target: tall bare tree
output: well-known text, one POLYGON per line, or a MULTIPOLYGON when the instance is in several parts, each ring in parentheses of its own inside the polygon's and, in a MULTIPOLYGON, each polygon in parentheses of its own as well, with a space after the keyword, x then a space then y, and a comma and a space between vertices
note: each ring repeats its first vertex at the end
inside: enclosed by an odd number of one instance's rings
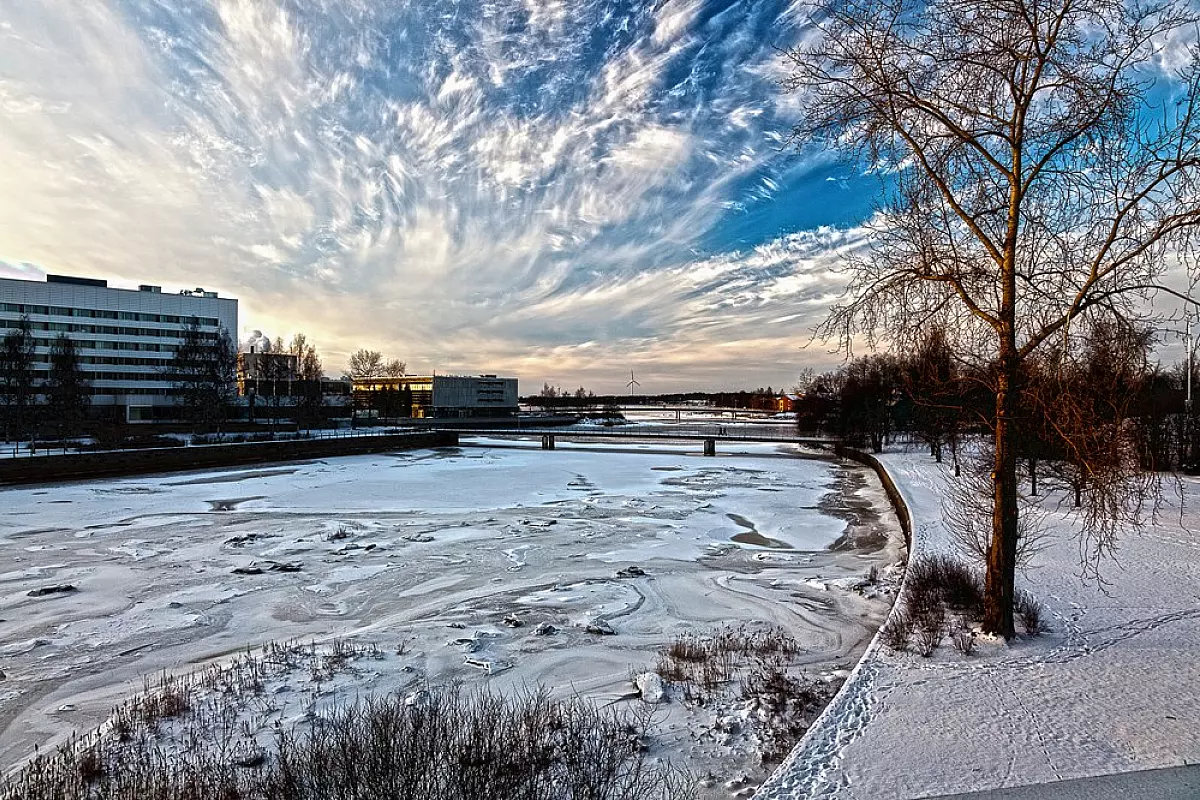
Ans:
POLYGON ((856 337, 883 337, 910 349, 932 323, 954 333, 955 347, 989 369, 995 395, 991 541, 988 550, 984 628, 1011 638, 1018 541, 1017 443, 1023 415, 1022 367, 1050 342, 1072 339, 1081 320, 1107 318, 1133 322, 1153 318, 1153 302, 1172 256, 1187 260, 1200 215, 1200 122, 1196 119, 1198 74, 1194 52, 1182 50, 1165 59, 1161 48, 1194 19, 1183 3, 1098 0, 829 0, 814 8, 812 35, 786 55, 791 72, 785 87, 799 94, 802 107, 797 138, 824 141, 856 154, 873 167, 891 173, 884 203, 872 222, 875 247, 849 265, 848 300, 832 311, 821 332, 849 347, 856 337), (1179 65, 1155 88, 1154 80, 1170 63, 1179 65), (1151 89, 1167 99, 1154 108, 1151 89))
POLYGON ((75 342, 64 333, 60 333, 53 342, 50 354, 50 370, 43 384, 43 390, 46 397, 50 424, 60 437, 78 435, 83 427, 87 407, 90 403, 90 384, 82 367, 81 357, 75 342))
POLYGON ((297 376, 300 388, 299 399, 297 409, 299 420, 302 424, 311 427, 325 422, 325 398, 322 384, 323 366, 315 346, 309 342, 304 333, 296 333, 292 339, 290 351, 297 359, 297 376))
POLYGON ((193 322, 184 329, 174 355, 165 369, 172 377, 182 415, 196 430, 219 429, 226 418, 229 405, 236 394, 237 356, 236 348, 227 330, 222 327, 214 333, 203 330, 193 322))
POLYGON ((384 363, 382 355, 379 351, 361 349, 351 354, 349 361, 349 376, 353 379, 366 379, 380 377, 384 374, 384 363))
POLYGON ((29 316, 23 316, 9 327, 0 341, 0 404, 3 408, 3 429, 6 439, 16 442, 31 433, 33 412, 37 394, 34 365, 35 341, 29 316))

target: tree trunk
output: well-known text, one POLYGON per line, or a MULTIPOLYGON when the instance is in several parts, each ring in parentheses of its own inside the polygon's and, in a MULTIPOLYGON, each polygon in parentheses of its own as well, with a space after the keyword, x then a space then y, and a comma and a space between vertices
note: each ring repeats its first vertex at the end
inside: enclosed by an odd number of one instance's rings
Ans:
POLYGON ((1003 354, 996 404, 994 469, 992 475, 994 497, 992 538, 987 551, 983 628, 985 632, 1011 639, 1015 636, 1013 613, 1018 528, 1016 434, 1016 361, 1012 352, 1003 354))

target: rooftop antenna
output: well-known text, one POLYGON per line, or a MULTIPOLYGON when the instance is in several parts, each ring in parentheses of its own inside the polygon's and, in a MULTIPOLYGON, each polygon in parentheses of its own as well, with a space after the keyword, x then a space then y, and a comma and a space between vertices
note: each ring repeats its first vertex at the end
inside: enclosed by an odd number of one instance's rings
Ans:
POLYGON ((631 368, 630 376, 631 375, 630 381, 626 384, 629 389, 631 401, 634 396, 634 388, 640 386, 640 382, 637 381, 634 374, 634 372, 631 368))

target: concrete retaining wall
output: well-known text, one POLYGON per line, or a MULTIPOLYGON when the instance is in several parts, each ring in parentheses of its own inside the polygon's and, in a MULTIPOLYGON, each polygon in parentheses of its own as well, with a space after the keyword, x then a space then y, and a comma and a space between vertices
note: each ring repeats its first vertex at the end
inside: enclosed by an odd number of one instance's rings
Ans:
POLYGON ((236 466, 457 445, 458 437, 455 432, 435 431, 388 435, 287 441, 277 441, 102 452, 0 459, 0 484, 19 484, 42 483, 236 466))
MULTIPOLYGON (((857 736, 868 717, 876 675, 879 667, 876 657, 881 647, 880 634, 878 629, 844 684, 786 758, 757 790, 754 797, 764 800, 793 800, 797 798, 836 796, 838 785, 838 759, 843 748, 857 736)), ((912 518, 910 508, 883 464, 873 456, 856 449, 840 445, 835 449, 838 455, 869 466, 878 474, 902 527, 911 560, 912 554, 912 518)), ((884 624, 896 613, 906 584, 902 581, 884 624)))

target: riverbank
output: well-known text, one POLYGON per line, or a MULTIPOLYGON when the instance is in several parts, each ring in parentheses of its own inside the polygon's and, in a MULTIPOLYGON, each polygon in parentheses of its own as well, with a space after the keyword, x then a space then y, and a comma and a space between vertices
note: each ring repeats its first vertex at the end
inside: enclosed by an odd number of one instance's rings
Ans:
MULTIPOLYGON (((1195 586, 1200 585, 1200 482, 1188 477, 1177 496, 1168 485, 1159 518, 1140 531, 1124 531, 1116 557, 1101 566, 1106 585, 1082 579, 1074 511, 1052 491, 1042 496, 1048 535, 1031 566, 1018 576, 1018 585, 1043 604, 1048 629, 1038 637, 1022 635, 1010 643, 982 640, 970 657, 945 646, 930 658, 873 644, 862 659, 853 678, 826 715, 764 787, 760 798, 917 798, 1031 785, 1196 763, 1200 746, 1191 711, 1200 699, 1200 667, 1193 656, 1200 644, 1200 617, 1195 586)), ((913 513, 915 556, 956 552, 942 523, 941 499, 947 478, 930 457, 918 452, 892 452, 880 457, 913 513)), ((1097 784, 1114 786, 1113 797, 1120 797, 1120 782, 1097 784)))
MULTIPOLYGON (((789 668, 832 689, 845 675, 889 608, 887 587, 866 580, 897 561, 901 538, 875 475, 857 465, 791 457, 789 448, 747 444, 743 454, 704 459, 683 447, 656 445, 634 453, 477 447, 322 460, 268 467, 3 490, 9 513, 0 523, 0 669, 0 761, 8 766, 103 721, 114 704, 141 690, 144 674, 184 673, 272 640, 346 640, 373 644, 388 656, 337 687, 323 686, 328 701, 403 688, 419 680, 457 680, 506 692, 541 684, 557 693, 634 706, 642 702, 631 683, 681 634, 703 636, 742 624, 780 630, 800 644, 789 668), (66 586, 73 590, 30 596, 30 592, 66 586)), ((713 778, 710 797, 749 789, 764 775, 753 696, 699 704, 676 699, 654 707, 656 755, 713 778), (718 719, 745 712, 737 731, 719 729, 718 719)), ((266 725, 302 718, 307 689, 291 680, 260 719, 266 725)))

